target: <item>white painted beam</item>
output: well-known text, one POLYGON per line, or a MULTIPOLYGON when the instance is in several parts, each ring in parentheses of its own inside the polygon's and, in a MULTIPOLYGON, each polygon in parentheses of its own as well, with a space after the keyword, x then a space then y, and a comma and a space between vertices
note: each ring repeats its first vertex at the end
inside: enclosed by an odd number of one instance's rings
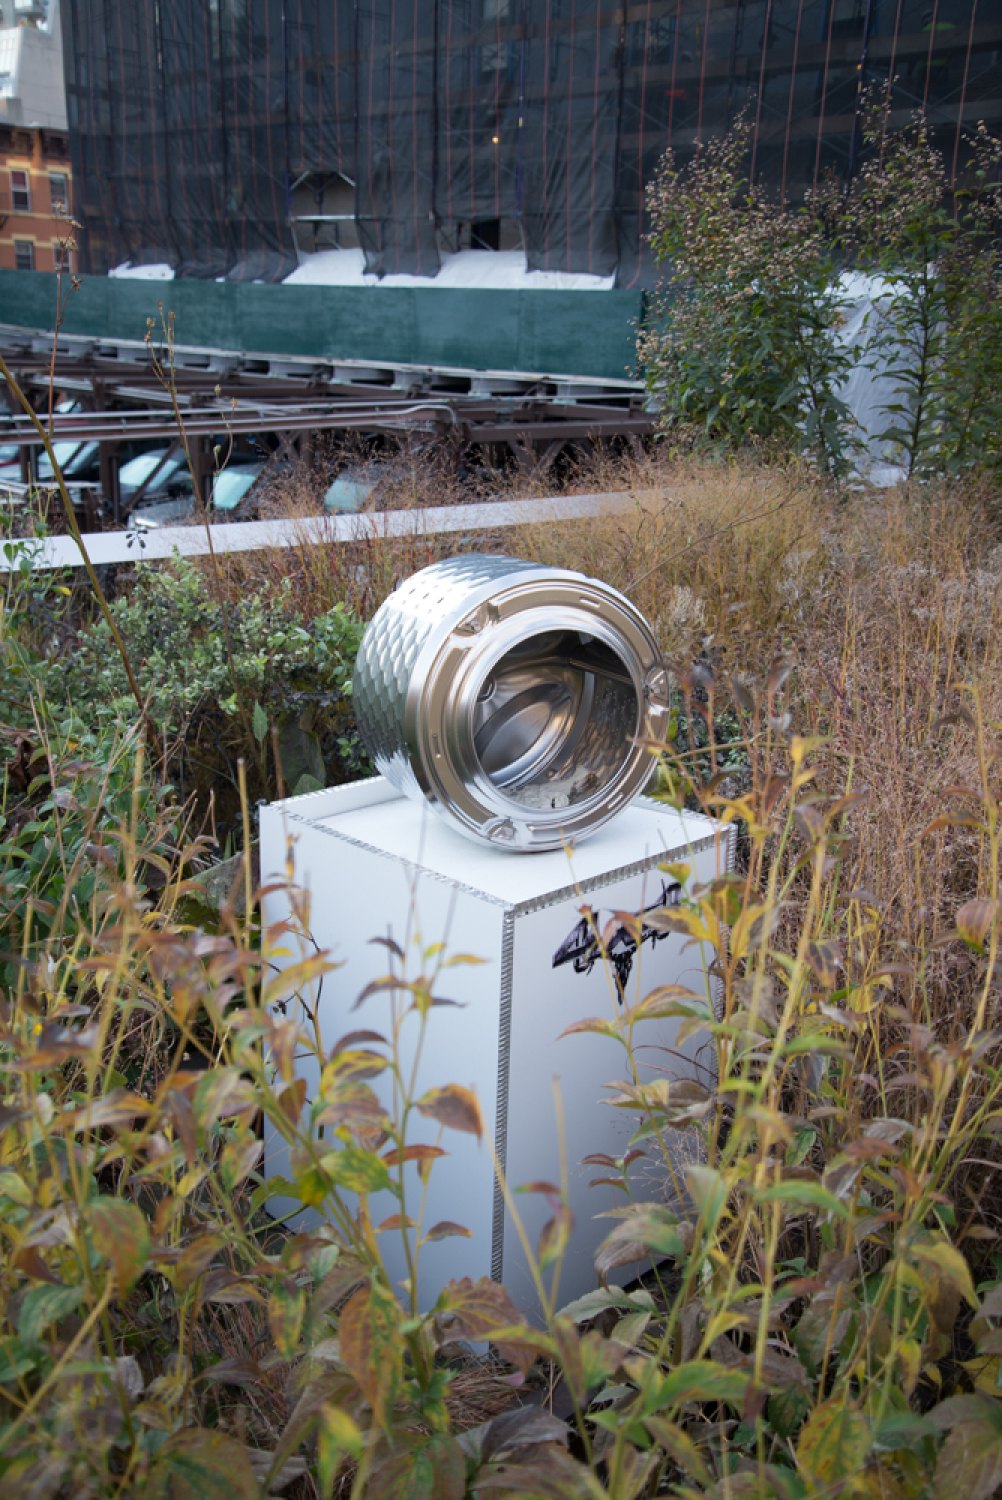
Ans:
MULTIPOLYGON (((406 509, 384 512, 365 512, 210 525, 167 526, 154 529, 88 533, 82 538, 93 565, 125 564, 207 554, 211 547, 218 553, 330 545, 389 538, 478 531, 629 512, 653 497, 653 491, 632 491, 406 509)), ((61 535, 36 541, 0 542, 0 573, 15 571, 28 559, 33 570, 82 567, 81 553, 73 537, 61 535)))

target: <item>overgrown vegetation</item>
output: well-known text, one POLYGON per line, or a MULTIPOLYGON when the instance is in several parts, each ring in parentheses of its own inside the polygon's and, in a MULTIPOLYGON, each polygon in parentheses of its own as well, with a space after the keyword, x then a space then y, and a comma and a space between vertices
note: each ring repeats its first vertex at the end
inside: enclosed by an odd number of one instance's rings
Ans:
MULTIPOLYGON (((139 566, 127 597, 117 599, 111 608, 136 669, 150 720, 161 740, 166 763, 183 796, 191 789, 203 795, 225 781, 238 794, 237 765, 242 756, 251 772, 250 793, 255 798, 278 786, 299 793, 363 772, 368 764, 349 715, 351 676, 362 631, 362 621, 341 603, 312 616, 298 610, 288 578, 266 590, 216 597, 211 574, 179 560, 168 572, 139 566)), ((129 687, 103 619, 78 633, 71 662, 60 671, 51 691, 90 719, 115 721, 129 714, 129 687)))
POLYGON ((981 127, 967 142, 958 183, 920 115, 903 131, 888 130, 889 96, 871 99, 863 132, 867 161, 848 186, 830 179, 800 205, 776 202, 745 178, 751 128, 745 119, 725 138, 709 142, 681 169, 669 151, 650 193, 653 251, 662 268, 659 292, 639 349, 649 385, 661 403, 663 432, 681 446, 809 455, 823 473, 843 478, 859 455, 860 434, 844 400, 847 378, 856 364, 872 370, 888 393, 880 406, 877 438, 908 479, 998 468, 1002 397, 1002 187, 998 178, 1002 144, 981 127), (859 341, 850 348, 841 334, 848 304, 847 269, 865 274, 874 309, 859 341))
MULTIPOLYGON (((613 1102, 635 1119, 638 1158, 606 1164, 623 1183, 622 1209, 598 1258, 602 1275, 627 1281, 643 1255, 660 1265, 642 1289, 602 1291, 530 1328, 491 1281, 450 1283, 432 1307, 416 1306, 383 1270, 384 1236, 428 1234, 411 1199, 377 1229, 364 1210, 375 1191, 401 1192, 406 1158, 447 1177, 450 1132, 481 1130, 478 1103, 445 1076, 429 1095, 411 1096, 385 991, 317 1031, 273 1006, 296 993, 312 1005, 329 962, 319 954, 280 977, 271 962, 292 934, 258 931, 254 903, 228 899, 204 923, 207 846, 169 782, 163 746, 197 721, 223 735, 232 764, 255 756, 254 704, 276 725, 296 702, 270 698, 256 643, 321 687, 316 652, 333 605, 330 558, 318 549, 228 562, 218 576, 150 568, 114 607, 157 727, 137 723, 110 653, 63 580, 7 574, 0 634, 0 984, 2 991, 0 1466, 4 1494, 40 1496, 616 1496, 992 1495, 1002 1478, 1000 1088, 1000 769, 1002 758, 1002 547, 992 495, 957 487, 832 504, 818 478, 792 468, 651 461, 581 479, 589 489, 624 484, 647 495, 633 519, 525 531, 508 548, 606 576, 645 608, 675 662, 680 695, 662 786, 741 828, 741 867, 656 919, 717 947, 723 1007, 714 1015, 706 992, 652 997, 630 1013, 599 1016, 582 1044, 608 1049, 608 1079, 632 1079, 631 1054, 656 1042, 659 1017, 674 1013, 713 1041, 718 1086, 617 1083, 613 1102), (268 1217, 260 1178, 262 1117, 292 1147, 288 1192, 325 1212, 321 1231, 297 1234, 268 1217), (218 590, 246 608, 229 619, 251 734, 239 741, 221 637, 218 590), (317 1051, 323 1086, 305 1116, 292 1054, 317 1051), (372 1077, 396 1071, 401 1108, 389 1119, 375 1100, 372 1077), (670 1208, 669 1166, 688 1136, 686 1190, 670 1208), (490 1357, 464 1352, 465 1339, 494 1340, 490 1357)), ((423 1030, 448 1024, 448 1011, 428 1009, 446 954, 418 948, 394 959, 398 1025, 423 1030)), ((537 1255, 544 1286, 554 1284, 572 1227, 558 1198, 537 1255)), ((342 612, 325 658, 339 683, 357 623, 342 612)), ((377 590, 418 559, 385 553, 377 590)))
POLYGON ((686 175, 668 165, 655 203, 659 249, 674 277, 666 334, 646 346, 675 451, 581 473, 583 489, 631 488, 636 515, 463 540, 598 574, 631 595, 657 628, 678 684, 668 743, 652 747, 659 793, 739 827, 738 870, 701 888, 680 868, 684 901, 644 919, 716 952, 702 987, 656 993, 575 1028, 607 1054, 611 1101, 635 1126, 630 1151, 601 1165, 623 1194, 596 1262, 596 1293, 561 1307, 559 1270, 576 1231, 558 1187, 539 1183, 553 1210, 535 1252, 545 1317, 531 1326, 493 1281, 450 1281, 427 1306, 413 1292, 424 1244, 463 1231, 463 1203, 448 1221, 425 1224, 406 1172, 448 1176, 451 1133, 483 1134, 478 1101, 451 1078, 415 1094, 404 1037, 418 1033, 429 1056, 450 1012, 432 1005, 451 957, 432 940, 395 952, 359 1015, 317 1001, 330 961, 311 947, 309 900, 291 889, 293 920, 263 931, 253 883, 253 800, 364 770, 347 694, 362 623, 397 579, 434 558, 429 538, 288 550, 129 570, 110 606, 67 578, 31 572, 25 542, 6 544, 0 604, 0 1487, 6 1496, 75 1497, 463 1497, 858 1496, 989 1499, 1002 1485, 1002 1028, 1002 538, 997 492, 1000 336, 997 145, 982 135, 955 214, 923 126, 886 140, 875 117, 872 159, 847 200, 829 192, 795 215, 742 188, 740 136, 707 150, 686 175), (846 472, 855 439, 837 393, 846 371, 832 245, 882 278, 881 314, 864 354, 896 383, 885 432, 913 485, 834 501, 827 478, 846 472), (648 1067, 666 1018, 707 1040, 717 1066, 712 1088, 648 1067), (285 1195, 322 1213, 316 1232, 273 1219, 262 1175, 262 1126, 290 1148, 285 1195), (403 1242, 413 1274, 402 1287, 386 1271, 387 1236, 403 1242), (314 1053, 322 1082, 308 1107, 295 1059, 314 1053), (687 450, 748 447, 758 456, 711 463, 687 450), (234 847, 239 856, 220 892, 206 867, 234 847), (372 1086, 380 1075, 396 1084, 392 1114, 372 1086), (623 1290, 644 1260, 656 1270, 623 1290))
POLYGON ((687 442, 736 449, 753 442, 770 452, 813 452, 825 470, 844 471, 851 420, 836 391, 848 372, 851 358, 838 341, 840 299, 834 277, 834 252, 829 229, 819 211, 791 212, 745 182, 743 172, 752 127, 745 121, 727 136, 710 142, 688 167, 679 169, 669 151, 649 195, 653 224, 652 247, 665 270, 651 319, 640 337, 640 355, 650 387, 663 405, 662 426, 687 442))

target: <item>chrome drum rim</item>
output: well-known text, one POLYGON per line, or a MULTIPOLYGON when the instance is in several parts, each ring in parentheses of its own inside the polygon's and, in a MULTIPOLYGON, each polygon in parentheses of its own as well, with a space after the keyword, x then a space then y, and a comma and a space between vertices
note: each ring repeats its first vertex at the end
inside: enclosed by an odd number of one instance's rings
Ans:
MULTIPOLYGON (((423 620, 424 639, 410 670, 400 718, 400 753, 388 754, 385 730, 375 756, 378 768, 402 790, 419 791, 462 832, 500 848, 525 852, 558 848, 587 836, 626 806, 650 777, 649 741, 662 739, 668 716, 668 676, 650 628, 632 604, 610 586, 568 571, 549 569, 511 559, 458 558, 450 560, 457 578, 478 563, 508 563, 486 582, 479 580, 451 613, 436 624, 423 620)), ((377 635, 399 627, 391 595, 368 628, 377 635)), ((365 739, 367 672, 356 672, 356 712, 365 739)))

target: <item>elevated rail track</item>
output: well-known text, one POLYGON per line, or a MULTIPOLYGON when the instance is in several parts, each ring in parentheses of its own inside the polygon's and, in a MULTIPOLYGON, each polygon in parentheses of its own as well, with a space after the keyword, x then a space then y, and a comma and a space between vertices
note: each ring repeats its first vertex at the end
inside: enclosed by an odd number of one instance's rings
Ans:
MULTIPOLYGON (((625 441, 636 446, 653 430, 655 419, 637 382, 540 377, 524 374, 246 354, 174 347, 167 363, 164 352, 142 343, 40 333, 0 323, 0 348, 13 375, 48 425, 50 392, 77 400, 78 410, 53 412, 51 440, 98 444, 100 485, 79 490, 89 523, 96 524, 103 514, 118 524, 141 502, 166 463, 187 448, 200 494, 216 469, 215 450, 226 441, 253 440, 272 466, 311 460, 319 435, 357 434, 368 441, 410 437, 451 442, 457 454, 475 451, 492 467, 512 457, 522 471, 544 476, 567 449, 625 441), (161 461, 124 502, 117 482, 121 456, 155 444, 165 445, 161 461)), ((30 417, 13 410, 0 415, 0 444, 14 444, 20 456, 19 485, 31 484, 42 440, 30 417)))

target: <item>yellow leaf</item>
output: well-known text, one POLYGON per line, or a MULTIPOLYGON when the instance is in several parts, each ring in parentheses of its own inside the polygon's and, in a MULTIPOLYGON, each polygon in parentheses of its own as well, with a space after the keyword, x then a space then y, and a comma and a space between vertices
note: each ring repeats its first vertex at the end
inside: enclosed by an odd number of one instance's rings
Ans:
POLYGON ((975 1389, 997 1396, 1002 1395, 1002 1361, 998 1355, 985 1356, 962 1362, 962 1367, 971 1375, 975 1389))
POLYGON ((902 1389, 907 1397, 912 1394, 918 1382, 921 1371, 922 1355, 921 1345, 914 1339, 905 1338, 897 1342, 893 1352, 899 1365, 902 1389))
POLYGON ((979 1306, 968 1264, 959 1250, 946 1240, 930 1238, 913 1243, 908 1250, 911 1258, 937 1270, 974 1309, 979 1306))
POLYGON ((998 904, 988 899, 971 899, 962 905, 957 912, 956 918, 957 930, 964 942, 979 952, 983 950, 992 926, 998 915, 998 904))
POLYGON ((182 1198, 189 1196, 204 1180, 207 1174, 206 1168, 190 1168, 184 1173, 177 1185, 177 1195, 182 1198))
POLYGON ((871 1440, 867 1418, 848 1404, 845 1393, 841 1394, 815 1408, 801 1430, 796 1449, 798 1465, 803 1475, 826 1487, 861 1469, 869 1451, 871 1440))

